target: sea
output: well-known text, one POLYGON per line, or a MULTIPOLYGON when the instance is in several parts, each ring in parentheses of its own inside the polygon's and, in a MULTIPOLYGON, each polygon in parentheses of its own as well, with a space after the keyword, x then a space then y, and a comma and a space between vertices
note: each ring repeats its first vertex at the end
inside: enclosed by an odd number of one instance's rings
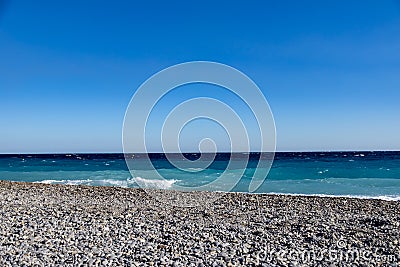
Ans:
MULTIPOLYGON (((171 157, 161 153, 147 154, 154 168, 149 170, 148 166, 137 164, 134 171, 128 169, 124 154, 0 154, 0 180, 54 184, 102 186, 135 187, 143 186, 171 190, 184 187, 196 190, 197 186, 214 182, 225 171, 234 179, 238 180, 234 187, 228 189, 219 183, 215 183, 207 190, 216 191, 248 192, 249 184, 260 160, 263 160, 259 153, 217 153, 211 164, 200 170, 190 172, 181 170, 169 162, 171 157), (231 168, 226 170, 229 162, 233 158, 237 161, 246 160, 245 167, 240 169, 231 168)), ((345 152, 275 152, 274 160, 268 174, 263 182, 254 193, 332 196, 342 196, 362 198, 373 198, 400 201, 400 151, 347 151, 345 152)), ((188 153, 180 160, 187 161, 201 160, 201 155, 197 153, 188 153)))

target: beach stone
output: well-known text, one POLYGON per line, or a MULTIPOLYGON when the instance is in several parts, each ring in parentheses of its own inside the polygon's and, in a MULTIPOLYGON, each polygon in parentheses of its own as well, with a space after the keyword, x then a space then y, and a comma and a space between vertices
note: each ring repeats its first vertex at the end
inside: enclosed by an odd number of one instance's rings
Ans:
MULTIPOLYGON (((399 262, 400 206, 398 201, 391 201, 337 197, 333 198, 324 197, 227 193, 193 192, 185 193, 186 198, 192 194, 203 197, 205 201, 213 194, 221 194, 217 201, 205 207, 187 208, 165 207, 141 190, 121 188, 35 184, 0 181, 0 266, 153 266, 308 266, 312 265, 327 266, 396 266, 399 262), (320 253, 328 250, 368 252, 369 258, 360 257, 351 261, 330 260, 326 255, 322 259, 305 261, 300 258, 293 259, 289 257, 289 252, 303 253, 309 251, 320 253)), ((180 199, 183 192, 167 191, 168 195, 180 199)))

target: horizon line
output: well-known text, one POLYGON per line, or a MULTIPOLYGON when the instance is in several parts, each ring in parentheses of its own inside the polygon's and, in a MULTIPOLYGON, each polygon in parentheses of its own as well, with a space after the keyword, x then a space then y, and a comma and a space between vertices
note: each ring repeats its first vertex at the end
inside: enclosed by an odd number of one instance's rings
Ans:
MULTIPOLYGON (((215 152, 200 152, 196 151, 192 152, 188 151, 189 152, 167 152, 169 153, 161 152, 131 152, 127 153, 121 152, 10 152, 12 153, 6 152, 0 152, 0 155, 57 155, 80 154, 212 154, 215 152)), ((238 153, 244 154, 242 153, 333 153, 338 152, 336 153, 349 152, 400 152, 400 150, 394 149, 386 149, 382 150, 281 150, 273 152, 269 151, 263 151, 265 152, 257 151, 238 151, 234 152, 230 151, 220 151, 214 153, 229 153, 233 154, 238 153)))

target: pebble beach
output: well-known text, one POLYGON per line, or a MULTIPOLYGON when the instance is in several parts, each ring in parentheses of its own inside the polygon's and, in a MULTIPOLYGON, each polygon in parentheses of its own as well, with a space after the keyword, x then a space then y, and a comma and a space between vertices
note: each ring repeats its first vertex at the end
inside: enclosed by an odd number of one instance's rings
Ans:
POLYGON ((160 195, 164 194, 178 198, 215 199, 215 201, 194 207, 174 207, 164 204, 143 190, 113 187, 54 185, 0 181, 0 266, 397 266, 400 261, 400 202, 374 199, 362 199, 352 198, 229 193, 159 191, 160 195))

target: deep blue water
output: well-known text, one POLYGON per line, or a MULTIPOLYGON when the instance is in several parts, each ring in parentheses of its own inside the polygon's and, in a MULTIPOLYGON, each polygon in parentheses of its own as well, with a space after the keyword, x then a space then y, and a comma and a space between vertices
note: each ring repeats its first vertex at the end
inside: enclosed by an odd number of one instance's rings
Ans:
MULTIPOLYGON (((216 181, 209 190, 226 191, 223 183, 218 183, 218 178, 225 170, 229 161, 242 162, 247 155, 237 154, 219 153, 210 166, 201 171, 187 172, 176 169, 166 158, 164 154, 150 154, 150 158, 157 171, 165 180, 160 180, 153 171, 146 167, 141 168, 140 162, 142 155, 135 155, 135 159, 139 164, 137 169, 131 174, 128 170, 123 154, 62 154, 0 155, 0 180, 6 180, 17 181, 84 185, 137 187, 138 183, 146 186, 173 189, 179 186, 190 187, 207 184, 212 181, 216 181)), ((389 198, 400 200, 400 152, 387 152, 276 152, 274 162, 266 180, 255 193, 279 193, 302 194, 337 195, 389 198)), ((260 158, 260 153, 251 153, 246 169, 233 167, 225 172, 233 178, 243 173, 238 183, 231 191, 247 192, 250 181, 260 158)), ((185 154, 185 161, 191 162, 198 159, 200 154, 185 154)))

